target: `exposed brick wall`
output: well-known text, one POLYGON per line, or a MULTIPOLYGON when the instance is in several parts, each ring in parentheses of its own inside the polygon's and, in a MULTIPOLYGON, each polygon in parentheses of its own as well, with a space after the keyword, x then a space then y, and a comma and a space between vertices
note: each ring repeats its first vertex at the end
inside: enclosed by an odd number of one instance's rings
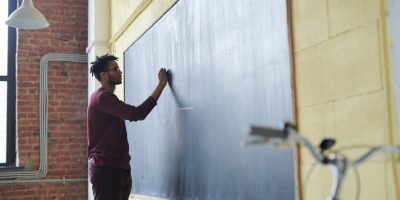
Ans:
POLYGON ((83 190, 87 190, 87 186, 83 184, 79 183, 69 183, 64 185, 63 183, 54 184, 40 183, 32 183, 28 184, 9 184, 0 186, 1 190, 1 194, 0 199, 17 200, 26 200, 24 199, 35 200, 47 199, 56 200, 70 200, 87 199, 82 192, 83 190))
MULTIPOLYGON (((50 24, 49 28, 37 30, 18 30, 17 63, 17 135, 17 149, 20 165, 25 166, 26 170, 38 170, 39 165, 39 64, 41 57, 48 53, 62 53, 85 54, 85 49, 87 45, 87 28, 88 4, 87 0, 35 0, 34 4, 45 16, 50 24)), ((49 90, 48 107, 48 174, 46 178, 87 178, 86 133, 87 80, 87 64, 68 62, 50 62, 48 72, 48 86, 49 90)), ((87 182, 77 182, 73 183, 34 183, 0 184, 0 199, 87 199, 87 182)))

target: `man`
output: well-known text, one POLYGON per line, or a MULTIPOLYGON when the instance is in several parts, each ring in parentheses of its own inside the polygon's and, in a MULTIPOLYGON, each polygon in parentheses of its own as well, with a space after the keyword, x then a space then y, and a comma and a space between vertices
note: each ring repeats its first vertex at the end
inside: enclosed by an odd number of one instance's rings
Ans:
POLYGON ((167 74, 165 69, 161 68, 158 74, 159 82, 152 94, 141 105, 136 107, 125 103, 121 101, 113 94, 115 86, 122 83, 122 74, 117 62, 118 58, 112 55, 107 54, 96 58, 96 61, 91 63, 92 65, 90 71, 101 84, 101 88, 98 89, 91 94, 87 112, 87 128, 88 150, 89 175, 95 200, 128 200, 132 184, 129 162, 131 158, 129 154, 129 147, 127 137, 127 133, 124 120, 136 121, 145 119, 146 117, 156 105, 158 99, 167 83, 167 74))

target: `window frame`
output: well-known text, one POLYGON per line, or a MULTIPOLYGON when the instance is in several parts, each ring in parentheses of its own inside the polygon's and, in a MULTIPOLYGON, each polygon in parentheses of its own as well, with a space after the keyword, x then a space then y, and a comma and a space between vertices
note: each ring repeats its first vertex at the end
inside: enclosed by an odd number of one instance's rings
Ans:
MULTIPOLYGON (((2 74, 0 77, 0 81, 7 82, 7 119, 6 117, 7 123, 7 131, 6 135, 7 139, 6 152, 6 163, 0 163, 0 166, 16 166, 16 105, 16 29, 14 28, 8 27, 8 46, 7 55, 8 59, 7 68, 7 75, 3 76, 2 74)), ((8 0, 8 12, 9 16, 17 7, 17 1, 13 0, 8 0)))

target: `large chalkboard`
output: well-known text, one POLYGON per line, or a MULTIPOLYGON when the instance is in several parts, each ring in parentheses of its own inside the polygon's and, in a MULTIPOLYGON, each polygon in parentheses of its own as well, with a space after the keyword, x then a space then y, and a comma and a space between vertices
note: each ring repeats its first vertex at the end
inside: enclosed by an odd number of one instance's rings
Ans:
POLYGON ((170 199, 207 200, 256 200, 260 199, 285 200, 295 199, 294 154, 293 149, 278 149, 267 146, 240 148, 240 142, 248 140, 247 127, 251 124, 282 127, 284 121, 292 119, 291 73, 286 14, 286 0, 180 0, 124 53, 125 63, 125 101, 136 106, 150 95, 158 81, 157 74, 159 67, 163 66, 171 70, 171 81, 160 98, 157 106, 144 121, 132 123, 127 122, 133 180, 133 188, 132 193, 170 199))

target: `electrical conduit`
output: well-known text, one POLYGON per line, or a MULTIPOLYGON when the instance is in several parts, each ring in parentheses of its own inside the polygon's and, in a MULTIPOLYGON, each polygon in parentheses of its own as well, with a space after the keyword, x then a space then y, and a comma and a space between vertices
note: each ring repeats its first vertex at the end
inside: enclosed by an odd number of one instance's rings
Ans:
POLYGON ((48 124, 48 85, 47 80, 48 62, 51 61, 85 62, 87 62, 87 55, 71 54, 48 53, 41 58, 40 63, 40 105, 39 109, 40 125, 40 163, 38 171, 9 171, 0 173, 0 183, 16 183, 39 182, 59 182, 63 183, 70 182, 80 182, 87 181, 87 178, 66 178, 64 177, 60 179, 42 179, 47 175, 48 169, 47 160, 48 124))

